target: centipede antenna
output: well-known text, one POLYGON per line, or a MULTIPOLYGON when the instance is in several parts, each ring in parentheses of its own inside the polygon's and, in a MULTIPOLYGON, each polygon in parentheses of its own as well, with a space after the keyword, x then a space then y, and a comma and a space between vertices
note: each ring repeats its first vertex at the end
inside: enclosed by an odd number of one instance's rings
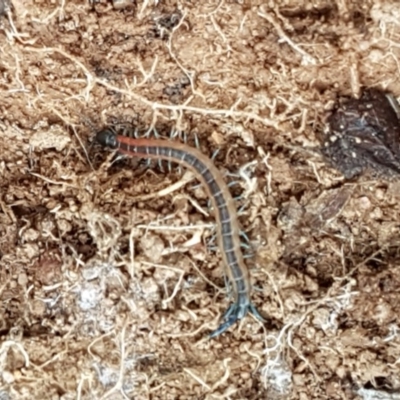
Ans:
POLYGON ((213 153, 211 157, 211 159, 213 162, 218 154, 219 154, 220 150, 221 149, 216 149, 213 153))
POLYGON ((243 199, 243 195, 242 194, 234 197, 233 198, 234 201, 239 201, 243 199))

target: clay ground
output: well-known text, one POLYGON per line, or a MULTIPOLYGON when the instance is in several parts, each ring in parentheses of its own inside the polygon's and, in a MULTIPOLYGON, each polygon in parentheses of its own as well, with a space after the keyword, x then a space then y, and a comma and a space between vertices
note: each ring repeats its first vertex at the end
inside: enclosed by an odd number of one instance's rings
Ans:
POLYGON ((364 177, 348 182, 322 159, 318 151, 318 134, 324 130, 324 119, 339 94, 358 95, 362 86, 383 88, 400 97, 400 5, 397 1, 301 0, 139 1, 129 8, 121 1, 100 1, 93 4, 76 0, 12 0, 12 9, 0 7, 0 194, 0 366, 0 399, 400 399, 400 330, 397 320, 400 311, 399 228, 400 183, 364 177), (201 150, 210 156, 219 148, 215 163, 225 173, 236 174, 233 195, 239 196, 240 220, 255 254, 248 262, 254 287, 252 301, 270 322, 264 325, 249 315, 223 335, 212 340, 206 338, 229 304, 220 255, 211 249, 215 221, 204 191, 186 171, 144 167, 133 160, 113 161, 113 154, 90 144, 97 129, 114 122, 129 122, 143 128, 154 126, 164 134, 176 129, 187 132, 190 144, 198 136, 201 150))

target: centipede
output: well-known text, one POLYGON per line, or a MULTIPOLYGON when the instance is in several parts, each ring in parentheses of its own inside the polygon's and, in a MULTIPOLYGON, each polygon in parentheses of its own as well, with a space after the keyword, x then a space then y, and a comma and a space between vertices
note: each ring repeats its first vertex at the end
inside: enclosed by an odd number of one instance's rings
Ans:
POLYGON ((110 148, 125 156, 161 160, 176 163, 192 171, 196 177, 204 187, 213 207, 217 225, 217 241, 227 273, 233 289, 233 300, 222 317, 222 321, 216 330, 212 331, 208 336, 214 338, 227 331, 230 327, 250 313, 254 315, 259 321, 265 321, 251 301, 251 285, 248 268, 244 260, 240 240, 240 226, 234 201, 228 187, 221 173, 209 157, 204 154, 199 150, 184 143, 170 140, 153 138, 136 138, 117 134, 112 128, 105 128, 96 134, 95 141, 104 147, 110 148))

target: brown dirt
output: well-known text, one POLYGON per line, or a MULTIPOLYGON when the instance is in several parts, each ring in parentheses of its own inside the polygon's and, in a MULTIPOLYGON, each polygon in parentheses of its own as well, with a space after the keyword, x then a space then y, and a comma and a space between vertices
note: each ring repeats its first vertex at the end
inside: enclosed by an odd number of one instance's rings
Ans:
POLYGON ((106 2, 14 0, 0 18, 1 197, 0 201, 1 399, 396 399, 399 387, 400 334, 396 319, 400 311, 399 228, 400 183, 363 177, 350 183, 326 164, 315 149, 326 114, 338 94, 359 94, 361 86, 384 88, 399 96, 400 7, 397 1, 249 1, 138 1, 131 7, 124 7, 125 1, 106 2), (204 193, 176 170, 132 168, 131 161, 111 162, 113 154, 88 147, 95 130, 115 120, 185 130, 192 141, 196 133, 202 148, 209 156, 218 148, 217 166, 234 173, 249 162, 249 182, 239 178, 245 214, 240 218, 256 252, 249 263, 255 288, 253 300, 261 312, 276 322, 264 327, 250 316, 213 341, 204 338, 228 306, 220 257, 205 246, 214 226, 204 193))

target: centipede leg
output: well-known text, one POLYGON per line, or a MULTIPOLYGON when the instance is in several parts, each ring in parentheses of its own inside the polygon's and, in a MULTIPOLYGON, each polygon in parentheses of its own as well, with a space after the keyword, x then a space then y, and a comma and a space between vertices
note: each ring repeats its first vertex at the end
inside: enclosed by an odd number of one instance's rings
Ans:
POLYGON ((238 216, 242 215, 246 207, 245 203, 244 205, 243 205, 238 209, 237 214, 238 215, 240 215, 238 216))
POLYGON ((250 253, 248 254, 244 254, 243 257, 245 259, 249 259, 254 257, 254 253, 250 253))
POLYGON ((163 162, 163 160, 159 159, 157 162, 159 168, 162 173, 164 173, 163 162))
POLYGON ((237 202, 238 201, 242 200, 243 199, 243 195, 240 195, 233 198, 233 200, 237 202))
POLYGON ((158 139, 161 137, 157 130, 157 129, 154 128, 153 130, 154 136, 157 140, 158 139))
POLYGON ((261 315, 257 309, 253 304, 250 304, 249 309, 249 310, 259 321, 263 322, 267 322, 261 315))
POLYGON ((240 244, 241 248, 243 248, 247 250, 251 250, 251 246, 249 244, 241 242, 240 244))
POLYGON ((199 184, 197 184, 193 186, 192 185, 191 190, 195 190, 201 187, 203 185, 199 184))
POLYGON ((224 176, 233 178, 237 178, 241 179, 241 176, 239 174, 233 173, 228 171, 228 172, 225 173, 224 176))
POLYGON ((242 230, 240 230, 239 233, 240 236, 245 239, 245 240, 249 245, 250 241, 250 240, 247 234, 242 230))
POLYGON ((221 149, 218 149, 214 151, 211 157, 211 160, 214 161, 214 160, 218 154, 220 150, 221 149))
POLYGON ((214 232, 210 238, 209 238, 207 242, 207 246, 212 245, 214 243, 215 243, 217 235, 216 236, 215 230, 214 232))
MULTIPOLYGON (((232 288, 231 288, 229 280, 225 272, 224 275, 224 281, 229 300, 232 300, 232 288)), ((224 315, 223 318, 224 319, 228 316, 224 315)), ((229 310, 229 307, 227 311, 226 314, 229 310)))
POLYGON ((147 138, 149 137, 152 130, 152 128, 149 128, 142 136, 143 138, 147 138))
POLYGON ((179 131, 176 129, 172 128, 170 133, 169 137, 172 139, 176 138, 179 134, 179 131))
POLYGON ((226 186, 230 187, 234 186, 238 184, 238 181, 232 181, 226 184, 228 185, 226 186))
POLYGON ((197 149, 200 149, 200 145, 199 140, 197 133, 194 133, 194 137, 195 145, 197 149))

